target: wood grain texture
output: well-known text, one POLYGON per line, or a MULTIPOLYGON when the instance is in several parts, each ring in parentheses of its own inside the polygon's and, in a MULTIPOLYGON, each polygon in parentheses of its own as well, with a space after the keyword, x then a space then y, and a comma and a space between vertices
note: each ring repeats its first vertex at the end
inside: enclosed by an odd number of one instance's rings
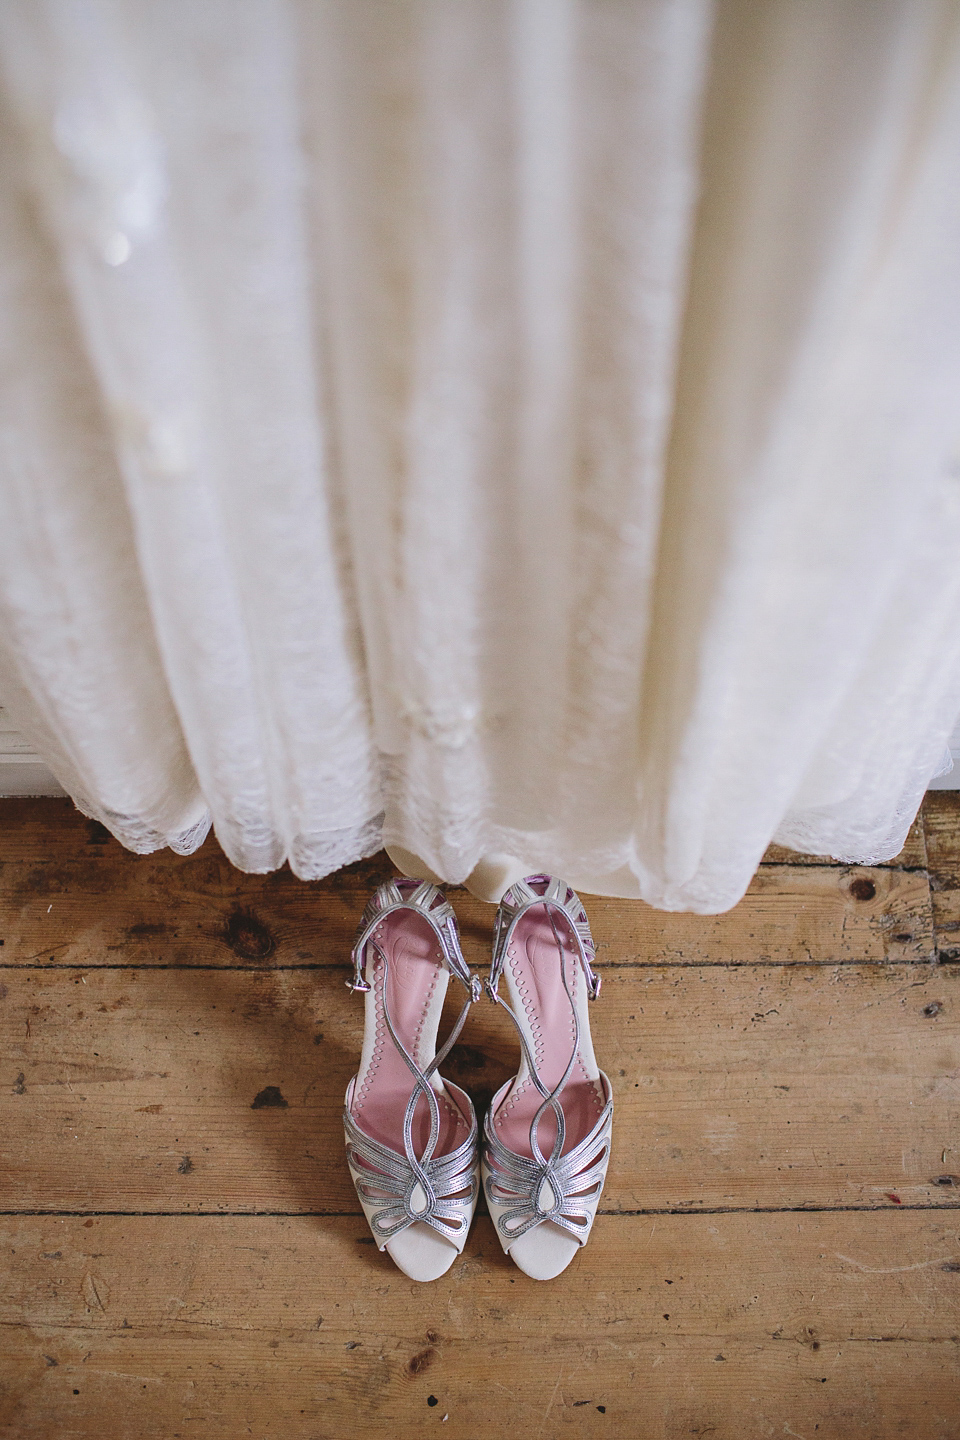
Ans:
MULTIPOLYGON (((192 857, 179 857, 169 851, 133 858, 101 827, 54 800, 0 804, 0 904, 4 965, 95 967, 105 965, 261 967, 335 966, 347 963, 360 914, 373 887, 395 872, 383 853, 314 884, 301 883, 286 869, 264 876, 244 875, 232 868, 212 838, 192 857)), ((799 865, 762 865, 741 904, 723 915, 701 916, 660 912, 644 904, 595 897, 587 900, 600 962, 654 964, 686 962, 708 964, 930 960, 935 945, 927 875, 902 868, 799 865)), ((450 886, 468 961, 481 970, 489 966, 494 907, 450 886)))
POLYGON ((922 810, 925 833, 928 838, 929 872, 934 929, 939 958, 947 962, 960 961, 960 792, 936 791, 927 793, 922 810))
MULTIPOLYGON (((193 857, 133 857, 63 800, 0 802, 0 1210, 0 1435, 11 1440, 217 1440, 247 1435, 290 1440, 502 1436, 733 1440, 960 1440, 960 796, 931 795, 901 857, 868 869, 771 849, 740 906, 720 917, 659 914, 643 904, 587 898, 605 982, 591 1017, 599 1059, 613 1080, 617 1106, 611 1171, 593 1238, 568 1272, 547 1286, 531 1283, 502 1256, 485 1215, 478 1218, 463 1258, 435 1286, 414 1286, 374 1249, 344 1168, 339 1107, 360 1050, 362 1007, 342 986, 357 920, 372 887, 393 871, 383 854, 317 884, 234 872, 212 839, 193 857)), ((445 1069, 482 1103, 516 1066, 517 1044, 503 1016, 481 1003, 445 1069)), ((488 962, 493 909, 452 888, 468 960, 481 970, 488 962)))
MULTIPOLYGON (((612 1210, 820 1205, 960 1204, 960 1185, 937 1179, 960 1171, 960 966, 613 967, 591 1016, 597 1055, 613 1081, 616 1104, 615 1144, 603 1206, 612 1210)), ((8 1066, 0 1102, 3 1209, 301 1211, 358 1212, 342 1158, 341 1105, 361 1047, 362 1007, 342 984, 343 971, 84 971, 8 971, 0 1011, 0 1045, 8 1066)), ((506 1018, 486 1001, 476 1006, 446 1072, 471 1092, 480 1109, 517 1066, 518 1048, 506 1018)))
POLYGON ((231 1439, 238 1435, 303 1440, 438 1433, 445 1440, 530 1436, 639 1437, 648 1440, 710 1435, 722 1440, 790 1436, 821 1440, 955 1440, 960 1409, 960 1242, 953 1217, 892 1211, 870 1220, 854 1214, 601 1217, 589 1246, 561 1278, 545 1286, 529 1281, 504 1260, 486 1219, 478 1221, 463 1258, 434 1286, 415 1287, 375 1251, 360 1220, 204 1217, 99 1219, 20 1218, 4 1224, 0 1422, 16 1440, 82 1436, 231 1439))
POLYGON ((960 888, 960 791, 927 791, 921 808, 920 817, 923 827, 928 870, 937 882, 949 888, 960 888))

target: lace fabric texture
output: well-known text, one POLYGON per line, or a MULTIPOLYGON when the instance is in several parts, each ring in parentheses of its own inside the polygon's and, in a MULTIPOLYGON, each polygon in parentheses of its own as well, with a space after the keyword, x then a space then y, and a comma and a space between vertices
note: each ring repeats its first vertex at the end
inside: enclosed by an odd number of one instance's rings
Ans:
POLYGON ((912 5, 678 0, 458 0, 457 5, 296 0, 14 0, 0 8, 0 694, 78 805, 135 850, 195 848, 210 825, 237 866, 317 878, 390 842, 444 881, 468 880, 492 864, 564 875, 576 888, 711 913, 736 903, 769 840, 862 862, 896 854, 960 706, 960 21, 951 0, 912 5))

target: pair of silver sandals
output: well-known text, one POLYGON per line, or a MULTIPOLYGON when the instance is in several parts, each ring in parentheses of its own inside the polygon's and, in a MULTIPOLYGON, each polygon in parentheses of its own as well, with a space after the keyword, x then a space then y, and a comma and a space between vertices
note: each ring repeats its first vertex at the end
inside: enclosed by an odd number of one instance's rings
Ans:
POLYGON ((438 1074, 482 989, 463 958, 454 911, 439 889, 429 882, 403 878, 380 885, 365 909, 353 953, 354 976, 348 987, 365 995, 365 1033, 359 1071, 347 1089, 344 1114, 347 1157, 356 1190, 375 1241, 412 1280, 431 1281, 444 1273, 463 1250, 476 1207, 481 1181, 501 1247, 532 1279, 551 1279, 563 1271, 589 1238, 608 1167, 613 1108, 611 1084, 595 1063, 587 1005, 600 991, 589 924, 580 898, 562 879, 535 874, 508 887, 495 918, 492 969, 482 988, 512 1018, 521 1042, 520 1070, 493 1098, 481 1142, 474 1107, 467 1093, 438 1074), (439 1051, 436 1041, 450 974, 468 993, 456 1022, 439 1051), (498 993, 503 979, 510 1004, 498 993))

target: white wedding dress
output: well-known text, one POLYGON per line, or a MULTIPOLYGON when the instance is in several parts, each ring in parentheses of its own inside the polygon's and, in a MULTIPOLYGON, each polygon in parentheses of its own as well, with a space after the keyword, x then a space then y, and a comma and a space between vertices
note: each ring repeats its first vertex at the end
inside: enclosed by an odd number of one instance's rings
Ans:
POLYGON ((515 876, 546 869, 582 889, 710 913, 735 904, 769 840, 862 862, 896 853, 960 709, 960 13, 951 0, 717 0, 163 0, 10 0, 0 8, 0 694, 76 803, 135 850, 196 848, 211 824, 235 865, 317 878, 386 844, 406 868, 496 896, 515 876))

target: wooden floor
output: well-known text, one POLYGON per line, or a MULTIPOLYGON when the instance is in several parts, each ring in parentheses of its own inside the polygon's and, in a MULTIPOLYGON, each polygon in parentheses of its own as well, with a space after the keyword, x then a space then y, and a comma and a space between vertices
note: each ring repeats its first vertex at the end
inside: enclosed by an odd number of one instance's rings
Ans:
MULTIPOLYGON (((597 1055, 616 1087, 614 1157, 593 1238, 569 1271, 551 1284, 531 1283, 502 1256, 486 1215, 478 1217, 462 1259, 434 1286, 412 1285, 373 1247, 344 1167, 340 1115, 343 1091, 358 1062, 363 1007, 343 986, 353 931, 370 888, 390 871, 382 855, 316 884, 236 873, 211 841, 195 857, 134 857, 64 801, 0 801, 2 1263, 0 1435, 34 1440, 277 1437, 288 1440, 439 1435, 444 1440, 573 1437, 847 1440, 957 1440, 960 1423, 960 796, 932 794, 902 856, 887 866, 861 870, 771 851, 740 907, 721 917, 665 915, 633 902, 587 901, 605 984, 592 1016, 597 1055)), ((516 1046, 493 1006, 478 1004, 447 1071, 481 1102, 516 1068, 516 1046)), ((469 961, 480 968, 488 958, 493 909, 453 890, 469 961)))

